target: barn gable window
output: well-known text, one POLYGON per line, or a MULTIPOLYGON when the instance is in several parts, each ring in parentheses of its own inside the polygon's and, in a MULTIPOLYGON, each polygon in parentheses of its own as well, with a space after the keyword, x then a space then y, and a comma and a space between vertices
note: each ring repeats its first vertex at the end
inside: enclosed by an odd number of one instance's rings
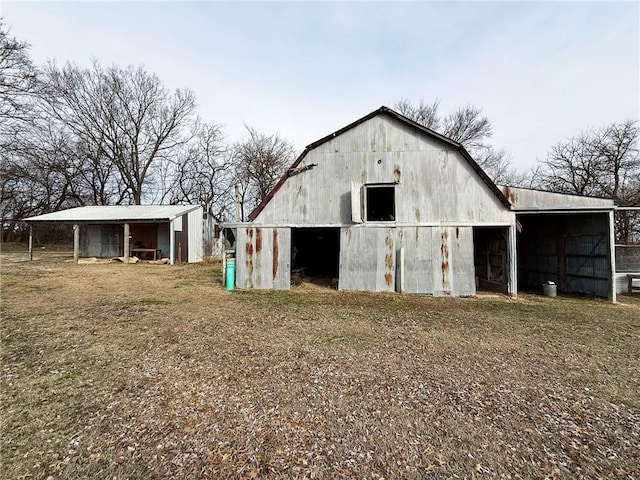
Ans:
POLYGON ((383 184, 379 185, 365 185, 365 214, 366 221, 395 221, 395 185, 383 184))

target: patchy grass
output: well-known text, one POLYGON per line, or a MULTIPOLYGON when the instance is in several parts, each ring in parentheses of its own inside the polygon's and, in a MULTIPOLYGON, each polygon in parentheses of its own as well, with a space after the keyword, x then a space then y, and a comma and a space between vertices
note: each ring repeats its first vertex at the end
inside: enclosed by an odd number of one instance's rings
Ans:
POLYGON ((220 285, 220 268, 214 264, 171 266, 142 264, 74 265, 63 252, 39 253, 36 261, 2 250, 1 453, 3 478, 365 478, 638 478, 640 442, 640 302, 627 296, 617 306, 595 299, 485 296, 461 299, 296 288, 289 292, 226 292, 220 285))

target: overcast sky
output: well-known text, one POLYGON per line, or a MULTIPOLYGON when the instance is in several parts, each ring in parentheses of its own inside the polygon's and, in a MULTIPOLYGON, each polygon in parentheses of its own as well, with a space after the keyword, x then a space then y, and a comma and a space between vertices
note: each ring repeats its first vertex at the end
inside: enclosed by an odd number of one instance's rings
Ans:
POLYGON ((265 133, 277 132, 292 141, 298 150, 383 105, 391 106, 400 98, 431 101, 440 98, 443 113, 458 105, 471 104, 481 107, 494 124, 494 144, 507 150, 517 168, 528 169, 548 152, 553 144, 586 128, 640 117, 640 2, 411 2, 357 3, 293 2, 286 3, 204 2, 0 2, 0 12, 13 35, 31 44, 30 55, 38 65, 50 60, 88 65, 93 57, 103 64, 142 64, 172 88, 188 87, 197 93, 200 114, 205 120, 221 124, 230 142, 242 137, 243 122, 265 133))

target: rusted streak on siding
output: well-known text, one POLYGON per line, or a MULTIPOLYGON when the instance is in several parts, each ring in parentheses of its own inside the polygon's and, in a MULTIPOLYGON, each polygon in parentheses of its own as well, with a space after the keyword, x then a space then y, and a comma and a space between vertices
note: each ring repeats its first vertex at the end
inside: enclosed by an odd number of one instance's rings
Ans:
POLYGON ((401 179, 401 173, 400 166, 396 164, 395 166, 394 164, 394 179, 396 183, 399 183, 401 179))
POLYGON ((245 245, 246 260, 246 264, 250 285, 252 284, 253 268, 253 255, 254 251, 253 244, 253 229, 249 227, 246 231, 247 237, 248 239, 245 245))
POLYGON ((456 239, 459 239, 459 227, 456 227, 456 239))
POLYGON ((391 254, 387 253, 385 256, 385 265, 387 269, 391 269, 393 266, 393 258, 391 254))
POLYGON ((420 210, 419 207, 417 207, 414 209, 416 221, 419 222, 420 222, 421 218, 420 210))
POLYGON ((256 249, 256 254, 260 253, 262 250, 262 229, 258 228, 256 228, 256 244, 255 251, 256 249))
POLYGON ((445 229, 441 235, 441 249, 442 261, 441 265, 442 275, 442 284, 443 292, 446 296, 450 294, 449 270, 449 248, 447 243, 448 237, 448 233, 445 229))
POLYGON ((385 282, 387 286, 392 286, 393 277, 392 273, 393 269, 393 244, 394 246, 393 238, 387 234, 385 238, 385 244, 387 247, 388 251, 385 256, 385 267, 387 271, 384 275, 385 282))
POLYGON ((279 258, 278 233, 278 229, 273 229, 273 248, 272 271, 272 277, 275 281, 277 274, 278 270, 279 258))
POLYGON ((510 203, 515 205, 517 199, 516 192, 511 190, 508 186, 505 186, 503 192, 506 197, 510 203))

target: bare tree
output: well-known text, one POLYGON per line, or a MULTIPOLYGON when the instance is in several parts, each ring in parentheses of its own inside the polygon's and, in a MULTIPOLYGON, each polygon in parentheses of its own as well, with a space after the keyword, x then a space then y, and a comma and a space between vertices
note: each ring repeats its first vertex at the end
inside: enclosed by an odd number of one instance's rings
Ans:
POLYGON ((228 211, 231 205, 232 175, 232 161, 227 148, 223 141, 222 131, 218 125, 212 124, 197 125, 197 132, 192 141, 187 147, 184 155, 175 160, 173 167, 173 181, 168 192, 171 203, 187 202, 202 205, 205 211, 218 222, 228 219, 228 211))
POLYGON ((69 148, 69 139, 46 123, 40 122, 25 130, 19 135, 12 137, 11 149, 3 149, 0 153, 0 173, 2 180, 0 191, 0 205, 5 240, 17 230, 18 222, 25 217, 64 208, 83 205, 85 196, 84 187, 79 180, 79 171, 70 159, 72 155, 69 148))
POLYGON ((234 146, 233 155, 235 166, 235 184, 239 187, 241 198, 241 215, 243 220, 246 216, 244 211, 255 208, 271 191, 288 166, 292 163, 294 156, 294 150, 292 145, 289 141, 284 139, 278 134, 267 135, 259 132, 245 124, 247 136, 234 146))
POLYGON ((416 105, 405 99, 401 99, 394 104, 394 108, 400 113, 412 120, 449 138, 463 145, 485 172, 497 183, 521 184, 526 178, 522 175, 517 173, 513 168, 506 152, 501 149, 496 149, 488 143, 493 134, 493 127, 491 122, 479 108, 469 105, 457 108, 443 118, 439 115, 439 100, 428 103, 421 99, 416 105))
MULTIPOLYGON (((168 161, 189 139, 190 128, 195 114, 195 97, 190 90, 177 90, 171 94, 162 84, 158 77, 145 71, 142 67, 119 68, 115 66, 104 68, 95 61, 93 67, 87 70, 68 63, 61 69, 50 63, 44 70, 46 88, 43 93, 47 106, 47 113, 63 124, 95 159, 107 160, 115 167, 124 190, 119 196, 139 205, 145 196, 147 186, 154 181, 154 175, 162 162, 168 161)), ((101 162, 101 173, 105 174, 105 164, 101 162)))
MULTIPOLYGON (((557 192, 611 198, 620 206, 640 206, 640 156, 638 146, 639 129, 637 122, 629 120, 621 123, 614 123, 598 129, 589 129, 572 138, 559 142, 553 147, 545 160, 540 161, 534 177, 534 186, 557 192)), ((624 242, 640 241, 640 219, 631 212, 617 212, 617 232, 618 240, 624 242)))
POLYGON ((28 45, 24 42, 18 40, 11 36, 4 22, 0 18, 0 122, 4 127, 10 121, 30 118, 28 104, 34 93, 37 81, 37 71, 28 54, 28 45))
POLYGON ((440 100, 436 100, 429 104, 421 99, 416 106, 408 100, 403 98, 395 102, 394 107, 398 112, 410 119, 434 131, 440 131, 441 120, 438 112, 440 100))

